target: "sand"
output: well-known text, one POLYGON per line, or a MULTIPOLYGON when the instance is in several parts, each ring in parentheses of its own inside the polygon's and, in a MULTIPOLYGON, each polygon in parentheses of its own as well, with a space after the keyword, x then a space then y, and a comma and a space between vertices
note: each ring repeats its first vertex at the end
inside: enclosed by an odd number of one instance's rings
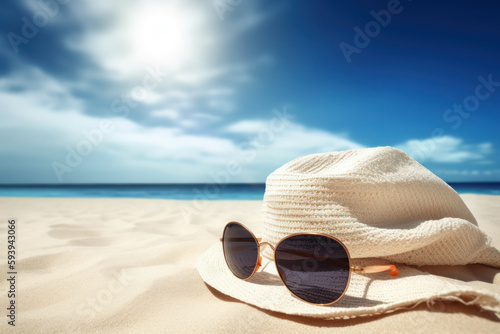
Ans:
MULTIPOLYGON (((261 230, 260 213, 262 201, 214 201, 200 202, 165 200, 113 199, 4 198, 0 198, 0 264, 0 306, 3 310, 0 332, 49 333, 77 332, 122 333, 205 333, 328 332, 345 333, 444 332, 463 333, 500 331, 500 320, 491 312, 481 311, 475 307, 450 302, 419 306, 411 310, 367 318, 329 321, 290 316, 261 310, 226 296, 212 289, 201 280, 195 268, 197 258, 219 238, 224 224, 231 220, 241 221, 258 234, 261 230), (7 277, 6 260, 7 222, 8 218, 16 218, 17 234, 16 327, 7 325, 7 277)), ((478 220, 479 226, 490 236, 495 247, 500 248, 500 196, 474 195, 461 195, 478 220)), ((475 281, 482 286, 500 285, 500 270, 480 265, 451 267, 424 267, 430 272, 468 281, 475 281)))

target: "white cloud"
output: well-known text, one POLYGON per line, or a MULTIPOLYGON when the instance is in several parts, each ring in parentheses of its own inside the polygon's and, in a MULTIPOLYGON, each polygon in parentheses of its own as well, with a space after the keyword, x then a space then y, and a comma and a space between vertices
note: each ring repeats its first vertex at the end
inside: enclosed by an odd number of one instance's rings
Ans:
POLYGON ((235 90, 227 87, 214 87, 216 88, 208 89, 202 93, 206 95, 207 96, 214 97, 223 96, 227 96, 235 94, 235 90))
MULTIPOLYGON (((67 154, 67 147, 77 150, 81 143, 88 140, 84 133, 98 129, 101 118, 89 116, 83 113, 81 101, 73 97, 69 87, 63 85, 42 71, 27 66, 22 73, 15 72, 9 76, 0 80, 0 99, 2 103, 2 112, 0 116, 0 132, 5 140, 0 141, 0 154, 4 157, 10 157, 9 161, 3 161, 0 176, 15 175, 17 182, 22 182, 27 174, 35 182, 58 182, 51 166, 52 162, 57 161, 63 163, 67 154), (21 165, 19 161, 26 161, 30 163, 21 165)), ((115 129, 110 134, 105 134, 103 140, 93 146, 92 152, 84 158, 84 162, 72 173, 67 175, 67 182, 88 182, 89 165, 93 166, 93 178, 104 179, 102 175, 109 174, 107 164, 111 160, 123 168, 110 175, 110 181, 123 182, 122 174, 130 165, 141 166, 147 170, 156 170, 156 181, 173 182, 180 178, 187 182, 200 182, 206 169, 225 162, 237 149, 230 139, 204 134, 190 134, 179 128, 157 127, 152 128, 140 125, 128 119, 114 118, 115 129), (164 166, 163 171, 158 171, 158 163, 164 166), (191 161, 192 166, 186 167, 186 161, 191 161)), ((193 120, 183 118, 177 110, 169 109, 159 109, 151 113, 159 117, 173 119, 187 127, 197 126, 199 122, 211 122, 218 117, 198 112, 193 115, 193 120)), ((0 182, 13 182, 8 177, 0 182)))
POLYGON ((493 153, 493 147, 492 143, 491 143, 487 142, 489 143, 484 143, 477 145, 478 150, 483 154, 489 154, 493 153))
POLYGON ((226 12, 224 16, 225 22, 230 21, 231 25, 231 29, 224 30, 228 38, 236 38, 249 31, 258 27, 263 23, 276 15, 285 8, 280 5, 270 5, 270 3, 266 3, 266 10, 264 11, 259 8, 260 3, 253 1, 245 1, 239 5, 233 6, 233 10, 226 12))
POLYGON ((36 67, 25 64, 13 72, 7 77, 0 78, 0 91, 8 91, 12 92, 12 96, 16 96, 22 92, 27 92, 31 94, 31 99, 35 99, 38 104, 54 110, 70 110, 81 109, 83 105, 82 101, 74 97, 68 90, 68 84, 57 80, 43 71, 36 67))
POLYGON ((220 121, 222 117, 214 115, 205 113, 196 113, 192 116, 204 122, 213 122, 220 121))
MULTIPOLYGON (((364 147, 361 144, 349 139, 346 134, 332 133, 328 131, 308 127, 285 120, 283 130, 273 132, 270 142, 268 150, 275 154, 279 155, 282 150, 288 151, 292 150, 296 157, 302 155, 314 153, 351 149, 364 147)), ((274 128, 281 128, 281 123, 278 127, 272 120, 242 120, 226 127, 225 130, 230 133, 243 134, 257 141, 261 138, 265 138, 269 137, 268 132, 274 128)), ((259 140, 265 142, 266 140, 259 140)))
POLYGON ((117 128, 109 137, 109 141, 110 145, 121 151, 126 156, 128 151, 136 155, 140 155, 149 159, 162 159, 166 162, 170 162, 181 159, 189 159, 203 163, 217 162, 225 159, 229 153, 235 153, 235 148, 230 140, 223 138, 206 135, 195 135, 189 134, 177 128, 152 128, 144 127, 130 121, 121 119, 122 120, 116 120, 117 128))
POLYGON ((260 120, 244 120, 237 122, 226 127, 225 130, 229 132, 235 133, 254 134, 258 133, 258 131, 268 126, 268 122, 267 124, 266 121, 260 120))
POLYGON ((207 101, 207 106, 212 110, 223 112, 230 112, 235 110, 236 108, 235 104, 231 102, 226 99, 218 98, 212 98, 207 101))
POLYGON ((420 162, 459 163, 470 161, 483 161, 493 150, 491 143, 484 143, 473 145, 464 143, 463 139, 451 136, 443 136, 436 138, 431 138, 420 140, 416 139, 412 139, 394 146, 404 151, 415 159, 420 162))
MULTIPOLYGON (((14 95, 1 92, 0 97, 4 103, 3 107, 8 116, 0 124, 1 131, 10 131, 10 137, 13 142, 26 144, 22 147, 14 147, 4 141, 0 147, 4 151, 15 151, 21 149, 23 155, 38 151, 40 148, 63 151, 66 145, 75 146, 81 141, 86 139, 82 132, 99 128, 100 119, 91 117, 77 112, 55 112, 48 108, 42 107, 36 103, 36 94, 31 93, 14 95), (53 139, 39 141, 34 138, 53 139), (32 135, 26 137, 27 132, 32 135)), ((127 155, 139 155, 155 159, 159 157, 179 159, 183 158, 209 160, 225 159, 228 155, 235 152, 236 148, 229 139, 205 135, 191 135, 178 128, 156 127, 152 128, 143 126, 126 119, 117 118, 110 119, 115 124, 115 128, 111 133, 106 135, 106 140, 101 144, 103 149, 111 148, 122 152, 125 164, 127 155)))
MULTIPOLYGON (((264 160, 277 161, 284 163, 299 156, 316 153, 337 151, 357 148, 361 148, 364 146, 352 140, 343 134, 338 134, 323 130, 307 127, 296 123, 290 122, 282 132, 276 132, 274 137, 267 144, 265 139, 260 139, 267 137, 259 132, 255 135, 254 140, 250 142, 258 145, 263 144, 267 147, 265 150, 268 155, 264 160)), ((266 128, 270 128, 268 124, 266 128)))
MULTIPOLYGON (((247 66, 231 65, 233 66, 214 66, 210 68, 206 68, 192 69, 184 71, 175 75, 175 80, 180 83, 185 84, 192 86, 198 86, 207 85, 217 79, 235 76, 241 73, 247 74, 248 70, 247 66)), ((218 91, 213 89, 207 88, 207 92, 213 93, 218 91)), ((224 93, 228 92, 226 90, 224 93)))
POLYGON ((283 164, 300 156, 316 153, 337 151, 364 147, 363 145, 351 139, 345 134, 338 134, 323 130, 307 127, 290 121, 278 122, 271 120, 244 120, 228 126, 224 129, 227 133, 243 134, 245 139, 238 144, 238 154, 232 158, 238 160, 246 166, 245 173, 241 175, 241 182, 255 182, 255 180, 264 180, 269 173, 283 164))
MULTIPOLYGON (((209 176, 204 172, 207 168, 213 168, 224 163, 237 152, 237 147, 228 138, 198 134, 189 134, 178 128, 144 127, 127 119, 115 118, 110 120, 114 123, 114 131, 103 135, 97 144, 92 144, 92 151, 83 158, 83 163, 74 169, 73 173, 64 175, 64 182, 84 182, 100 180, 110 182, 125 182, 124 176, 132 166, 139 166, 134 182, 141 181, 139 174, 147 170, 155 171, 155 175, 143 176, 152 182, 201 182, 209 176), (110 173, 108 163, 112 163, 115 169, 110 173)), ((58 180, 52 169, 52 163, 56 161, 65 164, 65 159, 68 153, 67 146, 76 151, 84 141, 90 142, 85 134, 99 129, 100 119, 88 116, 77 111, 58 112, 38 103, 40 93, 32 91, 14 94, 0 90, 0 98, 2 102, 2 113, 0 119, 0 131, 3 137, 10 139, 0 141, 0 155, 12 158, 4 162, 0 169, 0 182, 13 182, 12 178, 4 179, 15 172, 17 183, 27 179, 36 182, 57 182, 58 180), (29 160, 29 164, 19 166, 19 161, 29 160)))
POLYGON ((151 112, 150 111, 150 115, 154 117, 165 118, 173 120, 175 120, 179 118, 179 113, 177 110, 171 109, 164 109, 162 110, 155 110, 151 112))

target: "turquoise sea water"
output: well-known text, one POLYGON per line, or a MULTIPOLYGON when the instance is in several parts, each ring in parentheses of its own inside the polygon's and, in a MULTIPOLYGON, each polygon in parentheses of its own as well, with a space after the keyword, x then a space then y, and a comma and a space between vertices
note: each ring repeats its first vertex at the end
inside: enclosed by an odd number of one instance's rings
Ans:
MULTIPOLYGON (((190 200, 194 199, 209 200, 262 200, 265 189, 265 184, 228 184, 224 185, 210 184, 127 184, 89 185, 85 185, 0 185, 0 197, 58 197, 103 198, 144 198, 167 199, 190 200)), ((466 193, 496 195, 500 195, 500 182, 493 183, 448 183, 460 194, 466 193)))

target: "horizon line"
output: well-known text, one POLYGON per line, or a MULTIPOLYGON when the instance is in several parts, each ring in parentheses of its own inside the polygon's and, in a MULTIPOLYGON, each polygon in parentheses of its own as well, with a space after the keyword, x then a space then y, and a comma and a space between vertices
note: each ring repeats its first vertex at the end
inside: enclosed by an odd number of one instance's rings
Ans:
MULTIPOLYGON (((174 183, 8 183, 0 184, 0 187, 30 186, 118 186, 145 186, 152 185, 156 186, 161 185, 204 185, 219 185, 223 186, 232 185, 265 185, 265 182, 250 182, 242 183, 244 182, 213 183, 191 182, 181 183, 178 182, 174 183)), ((448 184, 489 184, 496 183, 500 184, 500 181, 446 181, 442 180, 448 184)))

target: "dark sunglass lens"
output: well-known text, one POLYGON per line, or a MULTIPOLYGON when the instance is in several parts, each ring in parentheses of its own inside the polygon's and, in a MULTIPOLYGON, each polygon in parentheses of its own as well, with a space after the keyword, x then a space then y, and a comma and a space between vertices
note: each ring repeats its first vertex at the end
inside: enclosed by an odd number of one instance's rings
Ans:
POLYGON ((245 279, 251 276, 257 264, 258 256, 258 246, 257 242, 251 233, 242 226, 234 223, 229 223, 226 227, 223 234, 223 248, 226 261, 229 268, 235 276, 241 279, 245 279))
POLYGON ((310 303, 319 304, 329 304, 334 302, 342 296, 347 287, 349 280, 350 270, 349 257, 344 247, 337 241, 329 237, 317 235, 296 235, 288 238, 279 243, 276 249, 276 264, 280 275, 288 289, 298 297, 310 303))

